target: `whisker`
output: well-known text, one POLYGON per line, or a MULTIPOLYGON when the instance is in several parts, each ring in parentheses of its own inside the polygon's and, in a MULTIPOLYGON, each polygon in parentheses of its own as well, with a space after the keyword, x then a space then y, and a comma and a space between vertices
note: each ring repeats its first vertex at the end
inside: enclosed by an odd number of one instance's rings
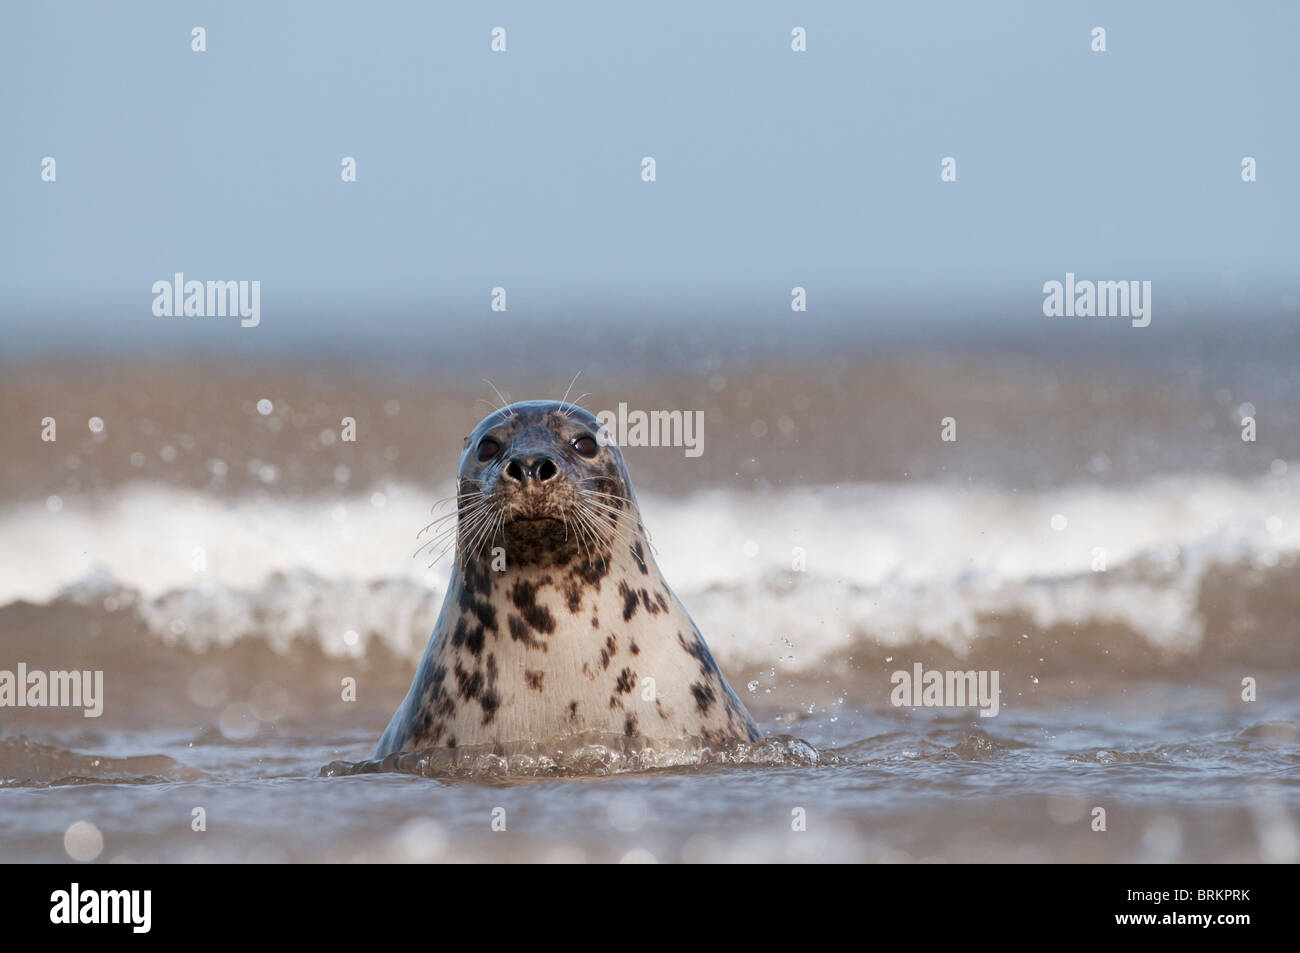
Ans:
MULTIPOLYGON (((499 399, 502 401, 502 407, 498 410, 507 410, 510 402, 501 392, 494 383, 487 379, 483 379, 494 391, 499 399)), ((515 413, 511 412, 506 415, 509 417, 514 417, 515 413)))
POLYGON ((442 540, 442 548, 429 566, 430 568, 451 552, 458 549, 463 539, 477 526, 479 522, 489 517, 483 513, 477 513, 473 520, 469 521, 463 528, 458 526, 458 532, 450 534, 442 540))
POLYGON ((583 502, 587 505, 596 508, 604 512, 619 516, 630 511, 626 508, 619 508, 598 500, 593 500, 589 499, 583 502))
POLYGON ((448 542, 453 545, 473 528, 481 520, 485 518, 484 512, 480 511, 469 516, 465 524, 458 523, 444 528, 432 537, 416 550, 412 557, 427 549, 438 546, 448 542))
POLYGON ((582 493, 613 499, 620 500, 634 505, 634 502, 628 497, 599 490, 582 484, 591 480, 604 479, 597 477, 591 477, 576 481, 582 493))
POLYGON ((459 501, 464 495, 462 492, 457 494, 441 498, 435 501, 430 508, 430 514, 436 512, 437 508, 451 502, 459 501))
POLYGON ((441 539, 449 535, 459 535, 463 537, 482 519, 488 515, 491 508, 489 504, 485 502, 456 514, 460 517, 455 523, 449 524, 437 530, 433 538, 441 539))
POLYGON ((574 376, 570 383, 570 384, 560 402, 560 413, 567 417, 568 413, 564 409, 565 404, 570 393, 578 377, 581 373, 581 368, 574 376))
MULTIPOLYGON (((580 510, 574 510, 575 519, 579 524, 583 526, 586 534, 596 548, 602 548, 602 543, 604 543, 604 537, 598 533, 597 528, 592 525, 588 516, 580 510)), ((590 560, 591 555, 587 556, 590 560)))
POLYGON ((493 534, 494 538, 498 535, 500 535, 504 544, 504 526, 505 518, 504 509, 498 513, 496 525, 493 534))
POLYGON ((416 534, 417 539, 430 529, 451 519, 466 518, 474 512, 486 505, 488 503, 475 501, 457 510, 437 518, 429 523, 416 534))
POLYGON ((457 525, 447 527, 430 537, 420 548, 416 550, 417 554, 425 549, 438 546, 449 539, 453 539, 459 534, 463 533, 466 529, 457 525))
POLYGON ((585 556, 589 563, 594 564, 595 556, 594 549, 599 548, 599 540, 594 536, 592 528, 587 525, 580 512, 575 512, 575 526, 579 529, 581 543, 585 556))
MULTIPOLYGON (((626 498, 587 489, 580 491, 584 498, 584 504, 597 508, 602 512, 610 515, 619 517, 626 514, 636 519, 640 523, 639 507, 634 502, 626 498), (591 499, 591 495, 623 502, 627 505, 623 509, 612 505, 602 499, 591 499)), ((654 553, 658 552, 648 530, 638 524, 638 530, 654 553)))
POLYGON ((585 503, 579 505, 578 510, 582 512, 591 520, 608 543, 615 540, 624 542, 630 546, 636 542, 636 538, 631 535, 622 527, 618 521, 612 519, 607 522, 599 519, 595 511, 587 510, 585 503))
POLYGON ((591 558, 591 553, 588 536, 589 531, 582 523, 577 513, 574 516, 575 535, 585 558, 590 562, 591 558))
POLYGON ((583 537, 586 544, 587 559, 594 565, 596 560, 605 558, 604 551, 609 547, 604 537, 599 533, 598 528, 593 525, 589 516, 581 507, 575 509, 575 521, 582 529, 583 537))
POLYGON ((627 514, 635 518, 639 517, 639 510, 632 504, 626 501, 614 500, 584 496, 583 500, 585 504, 618 514, 627 514))
POLYGON ((497 513, 493 512, 475 525, 472 536, 467 539, 463 548, 462 557, 467 558, 472 557, 477 558, 480 547, 485 540, 490 539, 491 532, 497 513))
POLYGON ((477 556, 483 555, 486 550, 490 550, 496 531, 496 519, 488 521, 480 535, 475 541, 472 548, 473 552, 477 556))

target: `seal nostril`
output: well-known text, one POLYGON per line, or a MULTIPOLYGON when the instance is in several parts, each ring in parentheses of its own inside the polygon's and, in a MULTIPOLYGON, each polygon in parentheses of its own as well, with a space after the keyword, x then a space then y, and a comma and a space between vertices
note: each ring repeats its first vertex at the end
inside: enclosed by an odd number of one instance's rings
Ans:
POLYGON ((521 483, 525 480, 525 475, 523 470, 517 460, 511 460, 505 468, 505 475, 521 483))
POLYGON ((539 481, 547 481, 554 477, 557 473, 557 468, 554 462, 547 458, 536 464, 534 470, 536 477, 539 481))

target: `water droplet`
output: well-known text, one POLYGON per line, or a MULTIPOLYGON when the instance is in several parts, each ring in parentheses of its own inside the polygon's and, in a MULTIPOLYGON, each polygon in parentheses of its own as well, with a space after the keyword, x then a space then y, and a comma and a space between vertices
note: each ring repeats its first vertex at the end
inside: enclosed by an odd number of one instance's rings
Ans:
POLYGON ((65 850, 72 859, 80 861, 91 861, 98 857, 104 848, 103 835, 93 823, 84 820, 75 822, 66 829, 64 836, 64 844, 65 850))

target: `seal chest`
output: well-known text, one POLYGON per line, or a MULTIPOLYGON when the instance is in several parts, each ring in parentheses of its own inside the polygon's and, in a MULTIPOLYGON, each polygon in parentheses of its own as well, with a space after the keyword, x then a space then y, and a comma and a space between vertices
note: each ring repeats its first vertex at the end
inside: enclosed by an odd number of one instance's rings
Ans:
POLYGON ((377 746, 375 758, 406 750, 547 740, 589 731, 655 739, 697 738, 720 744, 759 740, 758 727, 723 677, 699 631, 665 581, 651 553, 622 455, 593 415, 571 404, 536 401, 511 404, 482 420, 467 439, 458 472, 457 510, 444 534, 456 557, 441 613, 411 687, 377 746))

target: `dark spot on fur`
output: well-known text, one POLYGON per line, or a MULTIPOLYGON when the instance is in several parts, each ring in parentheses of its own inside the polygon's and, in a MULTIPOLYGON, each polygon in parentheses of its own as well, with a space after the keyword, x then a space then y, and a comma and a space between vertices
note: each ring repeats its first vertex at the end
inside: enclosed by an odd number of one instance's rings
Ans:
POLYGON ((486 659, 486 687, 483 691, 479 701, 484 713, 483 724, 488 724, 493 720, 502 700, 496 689, 497 676, 498 672, 495 656, 489 652, 486 659))
POLYGON ((564 585, 564 592, 568 609, 571 614, 577 614, 581 611, 582 603, 583 587, 575 581, 571 580, 564 585))
POLYGON ((698 709, 702 714, 707 714, 716 697, 712 686, 700 682, 692 683, 691 692, 696 701, 698 709))
POLYGON ((429 733, 432 722, 432 711, 427 707, 422 705, 413 720, 413 724, 404 727, 402 740, 398 744, 399 749, 404 743, 407 729, 411 735, 417 738, 426 737, 429 733))
POLYGON ((462 558, 463 554, 458 553, 458 560, 462 585, 459 597, 460 608, 466 609, 471 598, 480 593, 490 593, 492 586, 492 581, 490 568, 486 560, 469 561, 462 558))
POLYGON ((422 665, 418 678, 422 681, 419 695, 421 703, 405 725, 402 734, 402 747, 409 738, 418 747, 426 747, 436 744, 444 729, 446 722, 456 711, 455 701, 445 687, 447 672, 445 666, 436 664, 427 668, 422 665))
POLYGON ((625 721, 624 732, 626 736, 632 736, 636 733, 638 721, 635 713, 629 713, 625 721))
POLYGON ((574 569, 576 574, 583 582, 599 591, 601 582, 610 572, 610 561, 605 554, 594 554, 589 557, 585 556, 580 560, 574 569))
POLYGON ((477 626, 470 634, 466 641, 466 646, 475 657, 479 656, 483 648, 485 635, 484 626, 477 626))
POLYGON ((500 704, 500 698, 495 689, 489 689, 484 692, 480 702, 484 713, 483 724, 489 724, 494 718, 497 710, 500 704))
POLYGON ((648 574, 648 567, 645 561, 643 547, 639 540, 633 545, 633 552, 639 568, 643 574, 648 574))
POLYGON ((458 647, 464 646, 476 657, 480 655, 484 644, 485 634, 483 624, 477 625, 471 630, 465 616, 461 616, 458 620, 452 639, 453 644, 458 647))
POLYGON ((635 674, 628 668, 624 668, 620 673, 616 682, 616 691, 621 694, 627 694, 633 691, 635 684, 635 674))
POLYGON ((625 622, 630 621, 635 613, 638 605, 638 598, 637 593, 629 588, 626 582, 619 582, 619 592, 623 599, 624 604, 623 609, 623 618, 625 622))
POLYGON ((477 698, 483 690, 484 680, 482 673, 477 669, 472 672, 466 672, 458 662, 455 668, 455 674, 458 685, 458 696, 463 700, 468 701, 477 698))
POLYGON ((540 671, 525 670, 524 675, 524 679, 527 686, 531 689, 539 692, 543 691, 544 672, 540 671))
POLYGON ((699 633, 695 630, 693 641, 689 644, 679 631, 678 638, 679 645, 699 662, 701 675, 710 678, 721 679, 721 674, 707 647, 699 633))
POLYGON ((556 623, 548 608, 537 603, 536 598, 538 585, 521 580, 516 583, 511 594, 512 601, 523 619, 532 629, 547 634, 554 632, 556 623))
POLYGON ((633 639, 630 643, 630 650, 631 654, 635 655, 639 654, 639 647, 633 639))
POLYGON ((651 597, 647 589, 643 588, 639 591, 641 601, 647 612, 653 616, 668 611, 668 606, 661 594, 656 593, 656 599, 652 601, 651 597))
POLYGON ((431 699, 434 703, 434 711, 435 715, 449 716, 455 713, 455 705, 450 695, 445 691, 444 684, 447 673, 445 666, 435 665, 432 673, 431 686, 431 699))
POLYGON ((512 639, 533 648, 547 649, 547 644, 544 640, 534 637, 531 630, 520 616, 512 613, 508 616, 508 628, 512 639))
POLYGON ((611 658, 617 654, 617 639, 612 633, 606 640, 600 654, 602 670, 608 669, 611 658))
POLYGON ((578 706, 578 702, 575 700, 571 700, 568 706, 569 716, 570 720, 576 719, 578 706))
POLYGON ((490 602, 484 601, 474 601, 470 607, 485 630, 496 631, 497 627, 496 611, 494 606, 490 602))

